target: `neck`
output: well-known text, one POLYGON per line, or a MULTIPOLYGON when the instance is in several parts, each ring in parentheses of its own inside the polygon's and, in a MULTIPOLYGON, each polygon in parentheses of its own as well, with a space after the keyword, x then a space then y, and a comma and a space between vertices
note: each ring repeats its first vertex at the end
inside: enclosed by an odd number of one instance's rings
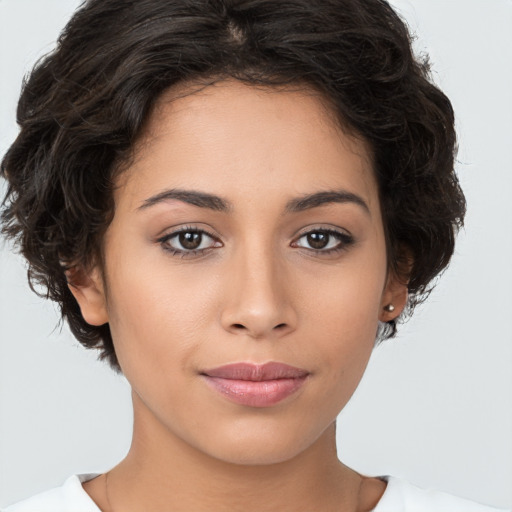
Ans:
POLYGON ((134 432, 132 445, 126 458, 109 473, 106 491, 112 512, 127 512, 144 510, 211 512, 216 510, 245 511, 295 510, 295 512, 317 510, 339 510, 354 511, 359 510, 359 506, 362 477, 342 464, 337 457, 334 423, 309 447, 290 459, 276 463, 255 465, 231 463, 214 458, 198 450, 163 428, 150 419, 139 404, 134 404, 134 432))

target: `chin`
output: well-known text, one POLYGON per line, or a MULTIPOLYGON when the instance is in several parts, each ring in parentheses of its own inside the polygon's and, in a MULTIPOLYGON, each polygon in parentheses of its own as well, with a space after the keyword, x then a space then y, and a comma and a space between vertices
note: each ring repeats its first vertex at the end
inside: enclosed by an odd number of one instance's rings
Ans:
POLYGON ((227 436, 217 437, 216 439, 210 438, 209 447, 203 447, 203 451, 212 457, 226 463, 249 466, 257 466, 279 464, 293 459, 306 451, 316 443, 322 432, 305 432, 299 428, 291 429, 282 428, 278 430, 265 425, 258 429, 245 429, 239 432, 230 432, 227 436))
POLYGON ((296 447, 279 447, 279 449, 270 449, 266 446, 236 447, 231 446, 221 453, 218 449, 210 455, 225 463, 237 465, 250 466, 261 466, 279 464, 291 460, 300 454, 301 450, 296 447))

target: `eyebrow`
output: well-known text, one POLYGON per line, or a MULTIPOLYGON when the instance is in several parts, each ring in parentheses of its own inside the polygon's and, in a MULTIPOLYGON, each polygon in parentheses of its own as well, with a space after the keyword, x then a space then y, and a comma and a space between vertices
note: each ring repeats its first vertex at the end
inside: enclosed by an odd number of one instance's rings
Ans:
MULTIPOLYGON (((205 208, 219 212, 230 212, 233 208, 232 203, 219 196, 203 192, 193 190, 175 189, 170 189, 159 193, 145 200, 138 210, 146 209, 154 205, 170 200, 178 200, 201 208, 205 208)), ((333 203, 351 203, 360 206, 366 213, 370 213, 369 207, 361 197, 351 192, 344 190, 334 190, 330 191, 321 191, 301 196, 288 201, 285 207, 285 213, 295 213, 305 211, 314 208, 333 203)))
POLYGON ((343 190, 335 190, 331 191, 322 191, 305 195, 301 197, 290 200, 286 205, 285 212, 295 213, 332 203, 351 203, 360 206, 366 213, 370 214, 369 208, 365 201, 359 196, 351 192, 343 190))
POLYGON ((211 194, 192 190, 174 189, 170 189, 157 194, 145 200, 142 205, 138 208, 139 210, 148 208, 154 205, 170 200, 178 200, 201 208, 205 208, 221 212, 227 212, 232 209, 232 205, 226 200, 218 196, 211 194))

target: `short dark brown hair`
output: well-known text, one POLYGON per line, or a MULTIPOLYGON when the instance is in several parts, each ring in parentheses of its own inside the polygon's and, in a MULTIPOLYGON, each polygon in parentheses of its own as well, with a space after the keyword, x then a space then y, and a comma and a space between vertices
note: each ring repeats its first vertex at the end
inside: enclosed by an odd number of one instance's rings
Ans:
MULTIPOLYGON (((24 85, 16 114, 21 131, 3 159, 0 171, 9 184, 2 211, 3 233, 15 242, 29 263, 29 280, 33 289, 57 302, 74 335, 85 347, 98 348, 114 369, 119 369, 108 324, 99 327, 86 324, 69 289, 64 271, 70 263, 86 268, 99 260, 103 236, 114 214, 113 184, 121 162, 127 161, 157 98, 168 88, 182 82, 232 78, 251 84, 271 86, 304 84, 322 93, 343 127, 365 140, 372 149, 379 188, 390 270, 408 280, 409 299, 408 312, 429 293, 434 278, 447 266, 453 252, 456 232, 463 222, 466 204, 453 168, 456 140, 453 109, 447 97, 432 83, 427 60, 414 57, 407 27, 385 0, 87 0, 74 15, 59 38, 56 50, 38 62, 24 85)), ((395 335, 397 325, 392 321, 383 337, 395 335)))

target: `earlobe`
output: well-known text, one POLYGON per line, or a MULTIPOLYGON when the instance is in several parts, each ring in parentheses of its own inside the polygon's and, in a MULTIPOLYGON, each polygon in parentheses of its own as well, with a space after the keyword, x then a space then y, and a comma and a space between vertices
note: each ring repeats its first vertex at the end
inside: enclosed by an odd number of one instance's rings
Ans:
POLYGON ((385 287, 382 296, 379 316, 379 320, 386 323, 394 320, 402 313, 408 302, 408 291, 410 277, 413 269, 414 260, 412 252, 405 244, 401 244, 398 250, 394 268, 389 268, 385 287))
POLYGON ((83 317, 86 322, 91 325, 98 326, 108 323, 108 317, 104 287, 101 273, 97 267, 88 272, 78 267, 74 267, 65 271, 68 283, 68 287, 78 303, 83 317))
POLYGON ((407 303, 408 295, 408 284, 400 279, 396 276, 389 275, 388 278, 381 302, 381 308, 379 316, 379 320, 383 322, 388 322, 397 318, 401 314, 407 303))

